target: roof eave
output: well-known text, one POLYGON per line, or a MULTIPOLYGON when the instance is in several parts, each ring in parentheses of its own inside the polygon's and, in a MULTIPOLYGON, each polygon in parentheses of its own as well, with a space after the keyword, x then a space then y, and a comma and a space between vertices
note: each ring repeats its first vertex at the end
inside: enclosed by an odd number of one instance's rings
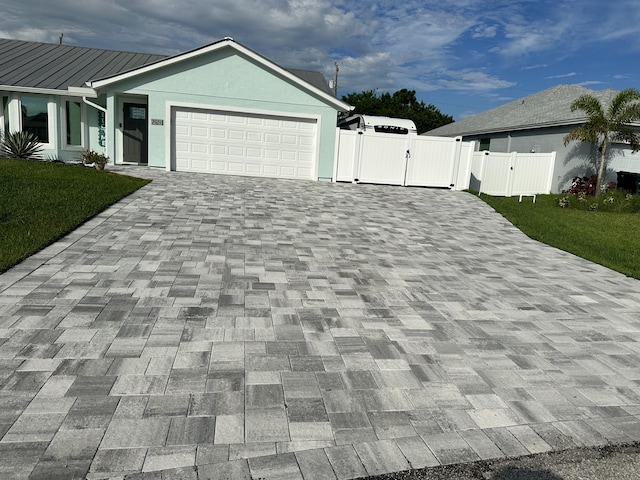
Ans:
POLYGON ((218 42, 154 62, 135 69, 106 78, 94 80, 86 82, 87 86, 97 90, 118 82, 140 75, 205 54, 228 47, 232 48, 245 55, 314 94, 319 97, 339 111, 351 111, 354 107, 326 93, 283 68, 272 62, 256 52, 236 42, 231 37, 226 37, 218 42))
POLYGON ((84 96, 89 97, 97 97, 97 93, 93 89, 78 87, 68 87, 68 89, 58 89, 44 88, 9 85, 4 85, 0 84, 0 91, 40 94, 45 95, 56 95, 63 96, 80 97, 84 96))
MULTIPOLYGON (((524 125, 499 127, 491 129, 474 130, 468 131, 448 132, 439 135, 452 136, 472 136, 519 131, 568 126, 581 124, 587 122, 586 117, 581 119, 576 119, 561 121, 524 125)), ((428 134, 431 132, 425 132, 428 134)))

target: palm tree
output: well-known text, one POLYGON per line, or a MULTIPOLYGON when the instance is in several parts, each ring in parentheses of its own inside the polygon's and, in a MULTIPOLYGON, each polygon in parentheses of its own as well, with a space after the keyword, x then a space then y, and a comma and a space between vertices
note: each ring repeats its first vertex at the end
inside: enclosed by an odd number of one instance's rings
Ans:
POLYGON ((587 121, 582 125, 570 131, 564 138, 564 145, 567 146, 571 141, 576 140, 587 142, 596 146, 600 154, 600 159, 598 169, 596 189, 596 195, 600 194, 604 176, 607 148, 611 142, 617 142, 628 143, 634 152, 640 151, 640 132, 631 124, 640 120, 640 91, 634 88, 630 88, 620 91, 610 102, 606 111, 598 98, 588 94, 583 95, 573 101, 570 108, 572 112, 580 110, 586 113, 587 121))

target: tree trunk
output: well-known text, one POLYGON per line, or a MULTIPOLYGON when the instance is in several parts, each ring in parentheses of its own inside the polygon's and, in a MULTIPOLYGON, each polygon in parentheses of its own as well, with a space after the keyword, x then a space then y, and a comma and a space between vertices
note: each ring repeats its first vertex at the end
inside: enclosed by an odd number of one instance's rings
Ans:
POLYGON ((601 149, 601 153, 599 167, 597 177, 595 196, 598 197, 601 193, 601 189, 603 182, 606 152, 607 148, 607 140, 605 139, 602 144, 601 149))

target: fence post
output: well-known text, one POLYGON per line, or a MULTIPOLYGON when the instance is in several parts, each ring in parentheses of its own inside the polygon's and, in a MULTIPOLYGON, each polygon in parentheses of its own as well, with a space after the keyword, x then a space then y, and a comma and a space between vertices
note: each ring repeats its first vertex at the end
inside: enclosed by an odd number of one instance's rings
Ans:
POLYGON ((453 155, 454 155, 453 159, 452 172, 450 184, 450 188, 455 190, 455 186, 456 186, 459 174, 460 160, 461 153, 462 149, 462 138, 463 137, 459 136, 455 138, 455 142, 453 155))
POLYGON ((361 141, 363 133, 359 129, 357 134, 355 143, 354 144, 354 160, 352 166, 352 183, 357 183, 359 179, 360 168, 361 158, 361 141))
POLYGON ((489 158, 490 153, 488 150, 484 150, 482 158, 480 171, 479 186, 478 196, 482 193, 482 189, 484 173, 485 165, 485 160, 489 158))
POLYGON ((556 151, 552 151, 554 152, 551 152, 551 158, 550 160, 551 164, 549 169, 549 173, 547 187, 547 193, 550 193, 552 185, 554 172, 555 171, 556 155, 556 151))
POLYGON ((337 180, 338 165, 339 159, 340 133, 341 129, 336 127, 336 133, 334 147, 334 154, 333 173, 333 177, 331 181, 336 182, 337 180))
POLYGON ((509 171, 507 172, 507 176, 506 197, 511 197, 512 193, 514 180, 517 158, 517 152, 511 152, 509 163, 509 171))
POLYGON ((404 164, 403 181, 402 186, 407 186, 407 176, 409 169, 409 163, 411 160, 411 151, 414 146, 412 139, 409 134, 407 140, 405 143, 405 160, 404 164))

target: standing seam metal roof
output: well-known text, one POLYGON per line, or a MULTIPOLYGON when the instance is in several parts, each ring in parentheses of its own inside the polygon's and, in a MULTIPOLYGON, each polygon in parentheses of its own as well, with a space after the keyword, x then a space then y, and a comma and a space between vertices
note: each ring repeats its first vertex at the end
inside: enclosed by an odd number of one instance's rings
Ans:
MULTIPOLYGON (((70 87, 85 87, 87 81, 109 77, 169 58, 169 56, 130 52, 17 40, 0 39, 0 85, 7 85, 16 87, 66 90, 70 87)), ((315 71, 295 69, 285 69, 305 82, 329 94, 333 95, 322 73, 315 71)))

